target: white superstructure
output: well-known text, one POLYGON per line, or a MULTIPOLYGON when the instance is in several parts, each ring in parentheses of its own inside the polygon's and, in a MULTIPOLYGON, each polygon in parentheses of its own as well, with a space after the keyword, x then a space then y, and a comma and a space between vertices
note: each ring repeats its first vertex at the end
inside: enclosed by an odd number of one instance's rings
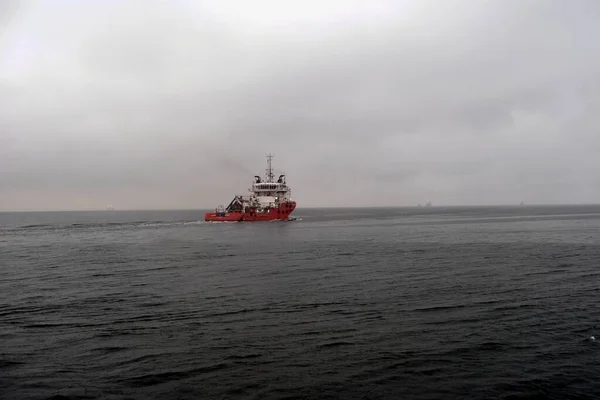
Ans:
POLYGON ((276 182, 274 179, 274 173, 272 167, 272 160, 273 156, 270 153, 267 157, 267 167, 264 180, 259 176, 256 176, 252 186, 249 190, 252 194, 251 199, 259 203, 263 207, 278 207, 279 204, 286 201, 291 201, 291 188, 287 185, 284 174, 280 175, 276 182))

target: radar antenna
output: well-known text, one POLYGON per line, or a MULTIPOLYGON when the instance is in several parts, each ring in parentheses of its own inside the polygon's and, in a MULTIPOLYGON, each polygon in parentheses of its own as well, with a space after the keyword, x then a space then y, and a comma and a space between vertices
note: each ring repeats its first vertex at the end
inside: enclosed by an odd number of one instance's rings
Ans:
POLYGON ((273 170, 272 167, 272 161, 273 155, 269 153, 267 156, 267 165, 266 174, 267 182, 273 182, 274 176, 273 170))

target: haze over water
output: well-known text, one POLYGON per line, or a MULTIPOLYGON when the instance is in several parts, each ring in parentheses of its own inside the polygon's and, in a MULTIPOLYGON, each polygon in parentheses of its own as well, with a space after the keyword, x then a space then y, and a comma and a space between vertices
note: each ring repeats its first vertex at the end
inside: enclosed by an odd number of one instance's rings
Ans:
POLYGON ((589 337, 599 337, 599 246, 600 206, 513 207, 370 209, 298 209, 294 222, 205 224, 200 211, 50 213, 0 213, 0 397, 15 399, 81 398, 248 399, 313 398, 323 399, 588 398, 600 396, 599 343, 589 337))

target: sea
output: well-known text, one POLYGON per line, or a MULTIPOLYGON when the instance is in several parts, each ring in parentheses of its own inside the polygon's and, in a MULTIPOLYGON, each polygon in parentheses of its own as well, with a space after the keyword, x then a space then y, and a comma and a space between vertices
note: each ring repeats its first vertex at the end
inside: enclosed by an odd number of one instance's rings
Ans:
POLYGON ((202 210, 0 213, 0 399, 564 399, 600 399, 600 205, 581 206, 449 207, 296 209, 294 221, 251 223, 204 223, 202 210))

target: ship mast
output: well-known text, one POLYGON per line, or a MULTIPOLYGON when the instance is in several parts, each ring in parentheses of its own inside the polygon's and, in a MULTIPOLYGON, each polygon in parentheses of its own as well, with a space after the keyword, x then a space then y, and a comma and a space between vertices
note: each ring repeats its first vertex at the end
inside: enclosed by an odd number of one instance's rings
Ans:
POLYGON ((272 161, 273 155, 269 153, 267 156, 267 165, 266 174, 267 182, 273 182, 274 176, 273 170, 272 167, 272 161))

